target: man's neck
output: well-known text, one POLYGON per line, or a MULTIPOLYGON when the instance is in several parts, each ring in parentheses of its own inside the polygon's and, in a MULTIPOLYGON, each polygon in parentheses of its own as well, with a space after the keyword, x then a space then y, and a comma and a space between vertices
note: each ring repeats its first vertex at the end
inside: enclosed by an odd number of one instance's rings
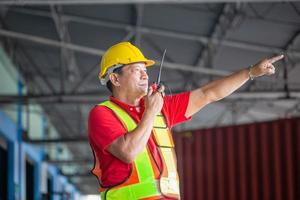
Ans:
POLYGON ((140 100, 143 97, 134 97, 126 95, 122 95, 119 93, 113 93, 113 95, 112 93, 113 97, 127 104, 134 106, 139 106, 140 100))

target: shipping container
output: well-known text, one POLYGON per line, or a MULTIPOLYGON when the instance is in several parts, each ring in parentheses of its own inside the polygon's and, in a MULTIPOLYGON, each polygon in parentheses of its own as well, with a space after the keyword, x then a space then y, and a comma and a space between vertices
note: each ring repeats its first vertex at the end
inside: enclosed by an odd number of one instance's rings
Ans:
POLYGON ((284 119, 268 122, 207 129, 190 131, 178 133, 174 133, 178 163, 182 197, 185 200, 289 200, 300 200, 300 118, 294 118, 292 119, 284 119))

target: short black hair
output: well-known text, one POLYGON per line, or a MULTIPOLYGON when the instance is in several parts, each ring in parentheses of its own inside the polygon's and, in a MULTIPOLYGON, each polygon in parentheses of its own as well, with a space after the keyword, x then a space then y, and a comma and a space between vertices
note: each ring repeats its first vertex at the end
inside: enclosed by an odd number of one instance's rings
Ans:
MULTIPOLYGON (((123 65, 113 70, 113 73, 122 74, 122 68, 125 66, 123 65)), ((112 84, 110 80, 108 80, 108 82, 106 84, 107 89, 112 93, 112 84)))

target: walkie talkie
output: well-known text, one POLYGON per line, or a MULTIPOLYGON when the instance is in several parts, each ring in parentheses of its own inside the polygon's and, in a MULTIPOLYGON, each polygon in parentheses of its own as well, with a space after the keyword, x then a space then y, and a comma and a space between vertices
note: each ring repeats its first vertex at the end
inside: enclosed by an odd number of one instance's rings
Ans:
POLYGON ((158 74, 157 81, 152 84, 151 86, 153 90, 153 92, 156 92, 161 86, 161 82, 160 84, 161 80, 161 73, 164 60, 166 52, 166 48, 163 53, 162 59, 160 65, 159 73, 158 74))

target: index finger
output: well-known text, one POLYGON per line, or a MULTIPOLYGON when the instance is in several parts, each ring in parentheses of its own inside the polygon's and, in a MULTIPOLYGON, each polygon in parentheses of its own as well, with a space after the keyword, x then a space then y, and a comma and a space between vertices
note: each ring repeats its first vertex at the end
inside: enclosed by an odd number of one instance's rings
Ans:
POLYGON ((152 95, 153 91, 153 89, 151 85, 148 89, 148 91, 147 95, 150 96, 152 95))
POLYGON ((164 92, 165 88, 165 87, 162 83, 158 89, 158 92, 164 92))
POLYGON ((277 55, 279 56, 275 56, 268 59, 268 60, 272 65, 275 61, 276 62, 284 58, 284 55, 277 55))

